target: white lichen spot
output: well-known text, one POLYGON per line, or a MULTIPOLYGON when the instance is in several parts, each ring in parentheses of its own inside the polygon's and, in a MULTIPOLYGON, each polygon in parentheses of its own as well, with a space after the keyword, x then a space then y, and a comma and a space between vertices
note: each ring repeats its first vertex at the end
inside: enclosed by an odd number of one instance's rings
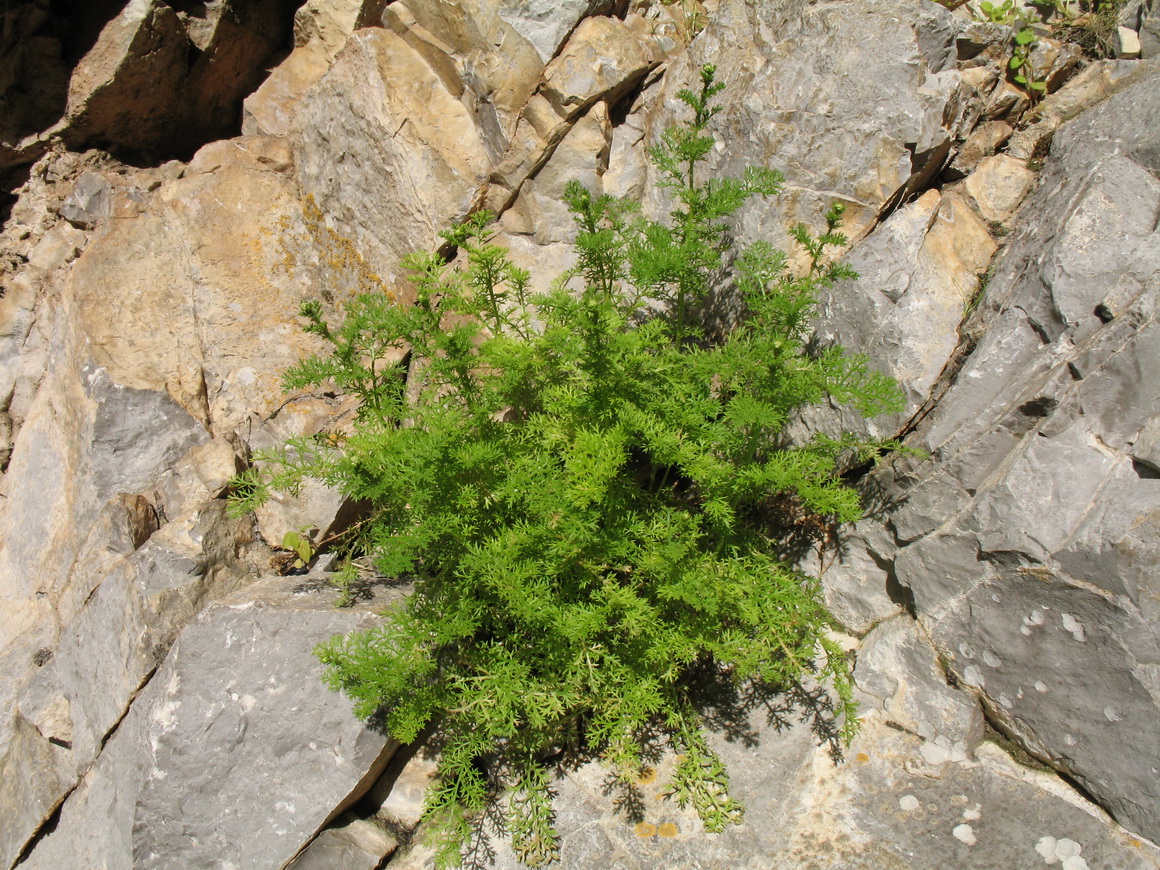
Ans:
POLYGON ((1041 855, 1047 864, 1055 864, 1058 860, 1056 854, 1057 840, 1053 837, 1049 836, 1045 836, 1040 838, 1035 847, 1037 853, 1041 855))
POLYGON ((1025 624, 1020 627, 1020 632, 1026 636, 1030 636, 1032 632, 1030 628, 1025 624))
POLYGON ((920 748, 920 753, 927 764, 934 766, 942 765, 950 759, 950 752, 948 748, 937 743, 933 742, 924 742, 920 748))
POLYGON ((920 803, 916 797, 910 794, 902 796, 899 800, 900 809, 909 812, 919 809, 920 803))
POLYGON ((245 694, 240 699, 240 705, 244 711, 248 713, 253 708, 257 702, 253 696, 249 694, 245 694))
POLYGON ((1022 619, 1023 627, 1028 629, 1024 634, 1030 634, 1030 628, 1043 625, 1045 620, 1042 610, 1034 610, 1027 616, 1022 619))
POLYGON ((985 681, 979 669, 975 665, 971 665, 963 670, 963 680, 967 683, 978 688, 983 688, 985 685, 985 681))
POLYGON ((1059 838, 1056 843, 1055 853, 1058 858, 1062 859, 1079 856, 1082 848, 1077 842, 1068 838, 1059 838))
POLYGON ((1065 744, 1069 746, 1076 746, 1077 742, 1075 737, 1069 733, 1064 735, 1064 740, 1065 744))
POLYGON ((1047 685, 1041 681, 1035 681, 1034 687, 1038 692, 1043 693, 1047 693, 1048 689, 1047 685))
POLYGON ((256 373, 253 368, 248 366, 238 370, 236 373, 236 380, 241 383, 247 385, 253 384, 256 379, 256 373))
POLYGON ((1035 847, 1037 852, 1042 856, 1047 864, 1052 865, 1060 861, 1062 870, 1089 870, 1086 860, 1080 856, 1082 848, 1077 842, 1068 838, 1057 839, 1049 836, 1043 836, 1037 843, 1035 847))
POLYGON ((953 829, 952 833, 954 837, 968 846, 972 846, 976 844, 977 840, 972 828, 969 824, 960 824, 953 829))
POLYGON ((973 807, 966 809, 962 812, 962 818, 967 821, 978 821, 981 817, 981 805, 976 802, 973 807))
POLYGON ((1086 639, 1084 627, 1075 617, 1068 613, 1061 614, 1061 622, 1064 629, 1072 634, 1075 639, 1080 642, 1084 642, 1086 639))
POLYGON ((959 651, 965 658, 972 659, 975 657, 975 650, 968 644, 963 643, 959 645, 959 651))
POLYGON ((1000 668, 1003 664, 1001 659, 991 651, 988 650, 984 652, 983 657, 984 662, 988 667, 995 668, 1000 668))
POLYGON ((1122 721, 1122 717, 1120 717, 1114 708, 1110 706, 1106 706, 1103 711, 1105 717, 1111 722, 1115 722, 1122 721))

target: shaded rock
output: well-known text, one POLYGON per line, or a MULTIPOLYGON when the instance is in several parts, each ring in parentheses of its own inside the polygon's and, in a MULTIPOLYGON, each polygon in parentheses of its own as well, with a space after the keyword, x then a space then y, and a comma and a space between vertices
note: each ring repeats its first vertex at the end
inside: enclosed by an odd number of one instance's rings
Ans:
POLYGON ((38 159, 49 143, 35 134, 53 124, 63 114, 68 83, 68 66, 62 54, 62 41, 50 25, 54 13, 48 0, 37 0, 18 4, 7 4, 0 16, 0 170, 38 159))
POLYGON ((367 805, 375 807, 375 816, 395 829, 414 830, 421 820, 424 802, 437 774, 438 764, 436 756, 420 743, 402 749, 394 756, 380 779, 368 792, 365 800, 367 805))
POLYGON ((121 137, 128 137, 140 147, 147 149, 170 136, 176 96, 186 75, 188 58, 193 46, 177 13, 169 5, 148 0, 132 0, 122 12, 103 29, 97 43, 76 67, 70 80, 66 118, 71 140, 79 145, 83 142, 98 146, 128 144, 121 137))
POLYGON ((864 635, 877 623, 898 614, 903 605, 893 588, 894 578, 887 569, 894 546, 891 537, 876 523, 864 521, 844 530, 840 544, 831 551, 827 549, 820 554, 813 553, 798 565, 808 574, 819 577, 828 610, 845 629, 857 635, 864 635))
POLYGON ((97 146, 132 155, 191 154, 201 143, 236 131, 237 104, 261 82, 265 60, 286 44, 290 31, 291 0, 262 0, 245 4, 233 0, 189 7, 194 11, 178 11, 160 0, 133 0, 104 28, 92 49, 79 61, 70 81, 67 108, 60 132, 73 148, 97 146))
POLYGON ((191 622, 78 789, 64 802, 59 827, 38 841, 24 865, 31 868, 73 866, 157 867, 226 865, 276 867, 287 863, 328 819, 358 797, 383 766, 395 746, 386 736, 366 729, 322 683, 312 646, 337 632, 369 627, 377 620, 364 609, 337 611, 326 604, 324 593, 306 591, 299 578, 272 578, 207 609, 191 622))
POLYGON ((376 870, 397 847, 397 842, 393 837, 371 822, 356 819, 338 827, 327 828, 296 858, 287 866, 287 870, 376 870))

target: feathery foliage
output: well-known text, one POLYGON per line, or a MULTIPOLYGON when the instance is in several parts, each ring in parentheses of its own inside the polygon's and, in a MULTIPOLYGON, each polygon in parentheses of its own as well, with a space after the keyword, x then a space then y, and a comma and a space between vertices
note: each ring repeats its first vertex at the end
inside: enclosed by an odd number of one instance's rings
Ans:
POLYGON ((736 328, 717 340, 706 335, 697 318, 730 245, 725 220, 751 196, 777 194, 783 179, 776 171, 753 170, 740 179, 701 181, 696 172, 713 146, 711 98, 723 87, 706 66, 698 90, 680 93, 694 120, 667 131, 651 155, 675 204, 667 222, 645 220, 635 205, 569 184, 565 198, 577 224, 578 268, 546 293, 531 294, 528 279, 491 240, 485 213, 443 234, 461 255, 459 268, 425 252, 406 261, 418 293, 412 306, 397 305, 378 293, 357 296, 337 326, 327 324, 318 305, 304 305, 307 328, 331 342, 332 354, 300 363, 285 376, 288 387, 334 380, 364 400, 356 430, 339 445, 300 441, 250 474, 241 487, 243 508, 309 473, 374 506, 358 540, 385 574, 415 576, 414 595, 382 628, 332 640, 318 648, 330 685, 352 697, 359 716, 383 715, 390 732, 405 743, 436 723, 443 739, 439 779, 427 802, 427 818, 440 832, 442 866, 454 865, 493 792, 495 771, 511 786, 506 819, 517 853, 530 865, 556 857, 546 762, 560 746, 584 744, 628 779, 640 768, 644 736, 663 731, 683 756, 671 794, 697 809, 710 832, 739 821, 743 810, 729 795, 726 771, 705 740, 686 676, 708 664, 736 680, 788 685, 813 672, 830 681, 839 695, 847 738, 856 727, 847 662, 825 634, 828 619, 816 582, 781 563, 766 519, 774 496, 791 493, 807 510, 843 522, 860 516, 859 498, 836 477, 836 461, 844 451, 877 449, 846 437, 787 447, 779 436, 796 408, 830 398, 870 415, 902 408, 898 387, 837 347, 812 356, 804 350, 816 290, 851 271, 822 262, 827 248, 845 243, 835 205, 820 237, 799 226, 793 233, 811 256, 807 275, 790 275, 782 253, 758 244, 737 256, 734 272, 745 310, 736 328), (379 364, 410 351, 410 374, 379 364))

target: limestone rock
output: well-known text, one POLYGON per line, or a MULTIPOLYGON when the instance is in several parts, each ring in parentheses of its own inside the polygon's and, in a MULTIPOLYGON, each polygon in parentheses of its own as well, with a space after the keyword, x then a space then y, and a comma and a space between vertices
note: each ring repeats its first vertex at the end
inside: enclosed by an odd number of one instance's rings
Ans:
POLYGON ((859 688, 874 697, 890 721, 932 743, 940 737, 950 746, 960 745, 964 752, 973 752, 983 737, 984 725, 982 711, 978 703, 963 690, 951 688, 938 662, 934 648, 922 635, 914 620, 907 615, 901 615, 880 624, 868 635, 858 653, 858 664, 855 675, 859 688))
POLYGON ((997 247, 987 228, 959 195, 931 190, 889 217, 845 259, 861 277, 856 282, 845 281, 821 294, 816 333, 823 344, 838 344, 867 356, 896 379, 906 394, 907 408, 901 415, 862 422, 857 412, 820 407, 805 410, 800 425, 809 430, 865 431, 876 436, 894 434, 931 396, 931 392, 959 343, 958 327, 978 289, 979 277, 985 272, 997 247))
POLYGON ((991 714, 1037 756, 1073 776, 1122 822, 1149 837, 1160 833, 1160 800, 1149 760, 1160 756, 1160 699, 1153 664, 1160 659, 1160 617, 1153 566, 1160 539, 1154 517, 1160 505, 1156 474, 1132 459, 1133 444, 1143 441, 1160 405, 1155 275, 1160 267, 1155 218, 1160 211, 1156 134, 1160 127, 1160 79, 1154 72, 1056 132, 1043 177, 1020 213, 1036 215, 1014 233, 987 289, 986 332, 920 431, 932 458, 914 470, 889 521, 902 547, 892 562, 898 581, 911 588, 919 618, 963 682, 979 690, 991 714))
POLYGON ((336 633, 369 627, 376 621, 366 607, 337 611, 299 578, 271 578, 206 609, 181 632, 178 641, 78 789, 64 803, 58 828, 38 842, 24 865, 31 868, 74 866, 158 867, 223 865, 277 867, 288 863, 326 820, 360 795, 388 759, 395 745, 387 736, 367 729, 351 715, 349 705, 323 686, 312 646, 336 633))
MULTIPOLYGON (((968 870, 1044 866, 1043 851, 1081 856, 1090 867, 1109 866, 1150 870, 1160 858, 1154 846, 1116 827, 1057 778, 1021 767, 991 743, 980 744, 972 758, 946 751, 941 758, 930 749, 941 745, 891 728, 879 712, 867 713, 861 733, 837 763, 805 724, 795 721, 801 712, 789 701, 734 719, 710 741, 729 768, 731 793, 747 806, 744 824, 708 837, 695 813, 664 798, 674 759, 664 752, 631 787, 618 784, 597 762, 568 769, 552 783, 557 793, 555 824, 562 838, 561 866, 576 869, 608 867, 611 855, 618 866, 640 870, 657 867, 685 870, 715 866, 753 870, 798 870, 806 866, 834 870, 926 870, 951 866, 968 870)), ((406 870, 431 870, 433 856, 420 831, 415 843, 391 863, 406 870)), ((486 847, 495 851, 496 870, 520 868, 506 838, 488 837, 486 847)))
POLYGON ((296 858, 287 866, 287 870, 377 870, 398 845, 394 838, 371 822, 363 820, 353 820, 344 825, 326 829, 296 858))
POLYGON ((989 222, 1000 223, 1009 219, 1035 182, 1036 174, 1027 167, 1025 162, 1007 155, 996 155, 982 159, 965 181, 965 190, 982 218, 989 222))
POLYGON ((243 135, 262 135, 283 136, 291 132, 294 110, 306 92, 320 80, 330 66, 331 60, 323 44, 318 41, 298 47, 276 66, 258 89, 244 100, 242 130, 243 135))
POLYGON ((541 92, 561 117, 571 118, 581 113, 598 98, 611 103, 635 85, 657 62, 650 46, 619 20, 606 17, 585 18, 560 53, 544 71, 541 92))
POLYGON ((73 191, 61 206, 60 214, 73 225, 81 229, 92 229, 102 217, 106 217, 111 213, 112 199, 110 186, 102 177, 94 173, 86 172, 79 178, 73 191))
POLYGON ((218 431, 229 431, 254 410, 267 416, 281 405, 280 373, 319 346, 301 331, 295 312, 306 291, 294 275, 278 270, 286 255, 283 245, 303 231, 301 209, 293 183, 285 174, 288 157, 267 139, 257 137, 203 150, 184 178, 161 185, 138 220, 113 222, 77 263, 72 278, 80 318, 98 364, 105 366, 112 381, 127 388, 168 392, 191 416, 218 431), (263 216, 256 224, 247 215, 256 207, 263 216), (208 333, 219 337, 211 343, 203 339, 208 333))
POLYGON ((468 214, 491 163, 469 111, 447 88, 426 60, 398 34, 388 30, 362 30, 355 35, 331 69, 303 101, 299 110, 294 146, 300 184, 342 232, 348 234, 389 287, 400 280, 399 261, 409 253, 433 246, 439 231, 468 214))
POLYGON ((329 59, 333 59, 345 44, 350 35, 356 30, 373 25, 380 19, 388 0, 306 0, 294 14, 294 46, 299 47, 314 43, 322 48, 329 59))

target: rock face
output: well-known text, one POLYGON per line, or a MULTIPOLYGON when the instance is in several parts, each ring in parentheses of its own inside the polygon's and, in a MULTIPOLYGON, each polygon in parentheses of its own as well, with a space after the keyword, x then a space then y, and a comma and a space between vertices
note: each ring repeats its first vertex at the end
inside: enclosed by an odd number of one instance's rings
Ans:
MULTIPOLYGON (((786 247, 795 222, 817 229, 830 202, 846 204, 847 262, 862 275, 822 293, 815 340, 856 350, 903 385, 906 411, 872 422, 830 407, 809 408, 789 429, 795 439, 842 430, 905 439, 917 450, 863 476, 868 515, 810 561, 853 656, 866 726, 840 765, 830 759, 822 694, 765 697, 762 706, 718 714, 718 745, 750 810, 745 826, 708 839, 691 812, 657 799, 672 760, 620 801, 638 814, 619 814, 596 765, 562 773, 558 783, 564 866, 834 868, 1160 867, 1160 854, 1137 836, 1160 837, 1160 330, 1160 77, 1155 3, 1125 3, 1121 24, 1137 37, 1143 59, 1081 63, 1076 49, 1041 33, 1034 58, 1051 87, 1037 105, 1007 77, 1010 30, 924 0, 667 2, 590 0, 214 0, 96 0, 74 10, 35 0, 0 14, 0 172, 24 180, 0 212, 0 867, 429 867, 420 807, 435 771, 436 747, 410 747, 383 771, 394 743, 351 718, 347 701, 322 687, 311 646, 335 633, 371 625, 401 590, 361 583, 355 609, 336 610, 324 576, 264 578, 286 531, 314 532, 314 542, 355 519, 360 508, 318 483, 240 519, 225 510, 233 476, 292 436, 340 438, 356 406, 331 390, 284 394, 280 373, 322 345, 300 329, 299 303, 320 296, 329 308, 368 287, 410 298, 402 258, 440 244, 439 232, 481 207, 498 213, 497 237, 540 290, 577 262, 562 187, 577 178, 594 192, 636 198, 654 216, 671 208, 647 152, 687 109, 677 96, 709 62, 727 84, 707 175, 737 175, 752 164, 784 171, 784 195, 745 207, 733 230, 739 244, 764 239, 786 247)), ((500 837, 497 866, 516 866, 500 837)))
POLYGON ((57 830, 42 840, 23 866, 50 868, 70 866, 147 867, 284 866, 324 823, 334 808, 353 801, 385 764, 395 746, 385 735, 368 730, 322 685, 312 646, 334 634, 370 626, 376 619, 364 609, 338 611, 303 578, 271 578, 207 608, 185 628, 159 670, 86 777, 64 805, 57 830))
POLYGON ((1055 135, 1051 155, 1037 190, 1021 212, 1028 217, 995 266, 983 305, 986 331, 920 431, 930 460, 916 464, 894 483, 900 503, 887 521, 897 545, 876 554, 913 595, 915 610, 960 679, 980 692, 992 719, 1042 758, 1070 775, 1122 821, 1149 836, 1160 836, 1156 764, 1160 749, 1157 673, 1160 648, 1155 565, 1160 492, 1148 435, 1158 408, 1155 310, 1160 270, 1158 129, 1160 80, 1155 74, 1066 125, 1055 135))

